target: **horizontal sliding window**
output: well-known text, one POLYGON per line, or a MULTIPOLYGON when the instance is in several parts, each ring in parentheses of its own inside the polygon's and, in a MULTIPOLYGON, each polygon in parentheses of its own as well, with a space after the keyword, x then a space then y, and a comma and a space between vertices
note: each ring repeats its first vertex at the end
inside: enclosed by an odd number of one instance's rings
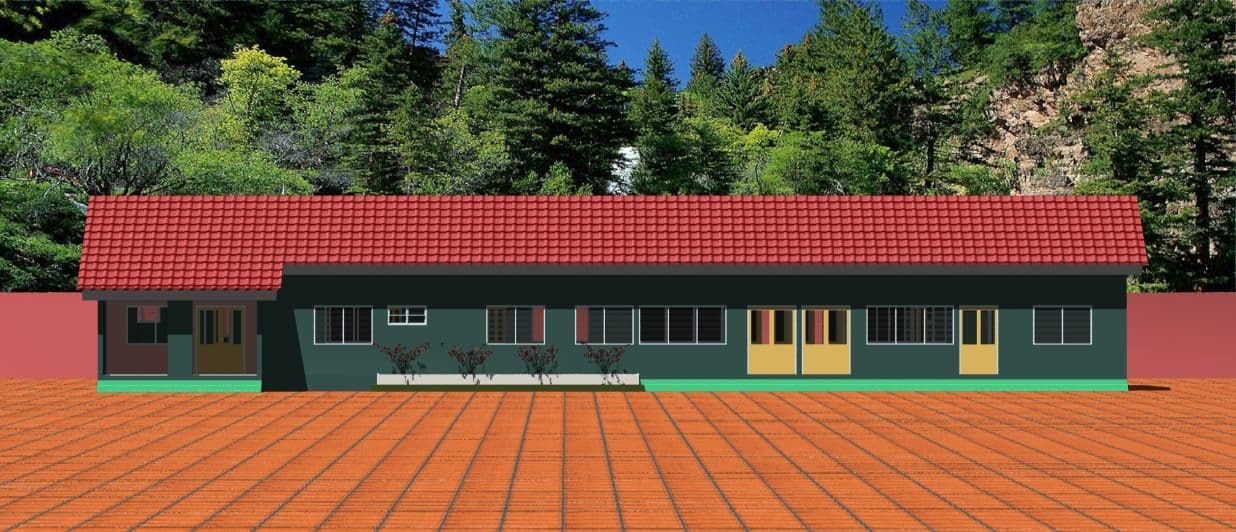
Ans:
POLYGON ((388 324, 393 325, 425 325, 427 322, 427 308, 424 306, 390 306, 388 309, 388 324))
POLYGON ((486 310, 486 343, 491 344, 543 344, 545 328, 544 317, 545 310, 544 306, 488 306, 486 310))
POLYGON ((367 345, 372 344, 372 308, 367 306, 317 306, 314 310, 314 344, 355 345, 367 345))
POLYGON ((953 344, 953 307, 900 306, 894 307, 867 307, 867 344, 953 344))
POLYGON ((632 307, 593 307, 577 306, 576 311, 576 344, 633 344, 633 317, 634 313, 632 307))
POLYGON ((143 305, 141 306, 131 306, 127 308, 127 343, 132 344, 167 344, 167 307, 162 305, 143 305))
POLYGON ((639 308, 640 343, 657 344, 717 344, 724 343, 724 307, 691 307, 643 307, 639 308))
POLYGON ((1057 345, 1083 345, 1092 343, 1092 311, 1091 307, 1071 306, 1051 306, 1034 307, 1034 344, 1057 345))

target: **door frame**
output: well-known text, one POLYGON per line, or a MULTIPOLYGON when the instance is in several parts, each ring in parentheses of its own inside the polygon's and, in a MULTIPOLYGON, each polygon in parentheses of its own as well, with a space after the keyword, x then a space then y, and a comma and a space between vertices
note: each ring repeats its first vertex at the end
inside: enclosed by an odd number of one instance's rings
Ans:
MULTIPOLYGON (((786 305, 748 305, 745 309, 745 337, 746 371, 747 376, 753 376, 773 375, 775 374, 753 374, 750 369, 752 341, 751 330, 752 310, 788 310, 791 315, 792 324, 791 341, 790 347, 794 352, 793 360, 794 368, 792 373, 784 373, 775 375, 793 376, 801 376, 801 367, 800 363, 801 351, 798 337, 800 336, 798 315, 800 310, 798 305, 786 305)), ((770 333, 773 326, 770 322, 770 333)), ((777 345, 771 343, 767 345, 777 345)))
MULTIPOLYGON (((1000 372, 1000 335, 999 331, 1000 319, 1000 307, 993 305, 960 305, 957 307, 956 338, 958 348, 957 359, 959 363, 959 376, 998 376, 1000 372), (993 311, 994 322, 993 327, 993 344, 995 360, 994 373, 987 374, 983 373, 963 373, 961 366, 961 351, 967 346, 964 342, 964 314, 966 310, 980 311, 976 315, 976 343, 981 341, 981 311, 986 310, 993 311)), ((979 343, 973 345, 984 345, 979 343)))
POLYGON ((194 302, 192 313, 192 334, 191 338, 193 359, 192 368, 194 377, 253 377, 257 375, 256 367, 253 373, 244 373, 249 347, 248 339, 250 334, 249 325, 248 306, 241 302, 232 303, 224 302, 208 302, 202 303, 194 302), (200 344, 199 340, 201 333, 200 328, 199 311, 209 309, 219 310, 224 309, 237 310, 241 311, 241 322, 244 329, 240 337, 240 373, 201 373, 199 369, 200 354, 199 349, 200 344))

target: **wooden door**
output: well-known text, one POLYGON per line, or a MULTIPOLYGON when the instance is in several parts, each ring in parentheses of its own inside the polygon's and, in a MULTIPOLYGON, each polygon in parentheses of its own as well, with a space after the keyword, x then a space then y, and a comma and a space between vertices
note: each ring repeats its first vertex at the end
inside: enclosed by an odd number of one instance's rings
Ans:
POLYGON ((962 307, 961 312, 960 373, 964 375, 994 375, 998 373, 998 308, 966 308, 962 307))
POLYGON ((846 375, 851 373, 851 356, 849 327, 850 319, 849 309, 844 307, 823 307, 819 308, 807 308, 802 311, 803 318, 802 349, 802 374, 821 374, 846 375))
POLYGON ((797 329, 794 308, 749 308, 748 313, 748 374, 785 375, 797 374, 797 351, 796 347, 797 329))
POLYGON ((244 342, 244 309, 240 307, 198 307, 195 323, 196 370, 197 374, 221 374, 238 375, 247 373, 244 362, 245 347, 244 342))

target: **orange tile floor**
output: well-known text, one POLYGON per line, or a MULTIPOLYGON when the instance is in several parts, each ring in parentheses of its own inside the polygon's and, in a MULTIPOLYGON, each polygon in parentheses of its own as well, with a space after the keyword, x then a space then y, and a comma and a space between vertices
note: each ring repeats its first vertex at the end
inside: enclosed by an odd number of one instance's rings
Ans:
POLYGON ((258 527, 263 528, 450 528, 813 529, 1002 528, 1231 529, 1236 524, 1236 380, 1171 380, 1134 382, 1171 389, 1110 393, 421 393, 96 394, 92 380, 0 380, 0 528, 258 527))

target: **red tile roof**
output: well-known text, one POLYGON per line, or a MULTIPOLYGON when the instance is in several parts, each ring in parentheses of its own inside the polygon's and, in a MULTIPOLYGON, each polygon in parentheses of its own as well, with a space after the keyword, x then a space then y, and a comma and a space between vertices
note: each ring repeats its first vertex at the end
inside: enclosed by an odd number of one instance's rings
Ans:
POLYGON ((81 290, 273 290, 279 288, 284 264, 557 265, 1139 265, 1147 263, 1137 200, 1129 196, 974 196, 968 197, 858 196, 660 196, 524 197, 498 196, 146 196, 90 198, 78 286, 81 290))

